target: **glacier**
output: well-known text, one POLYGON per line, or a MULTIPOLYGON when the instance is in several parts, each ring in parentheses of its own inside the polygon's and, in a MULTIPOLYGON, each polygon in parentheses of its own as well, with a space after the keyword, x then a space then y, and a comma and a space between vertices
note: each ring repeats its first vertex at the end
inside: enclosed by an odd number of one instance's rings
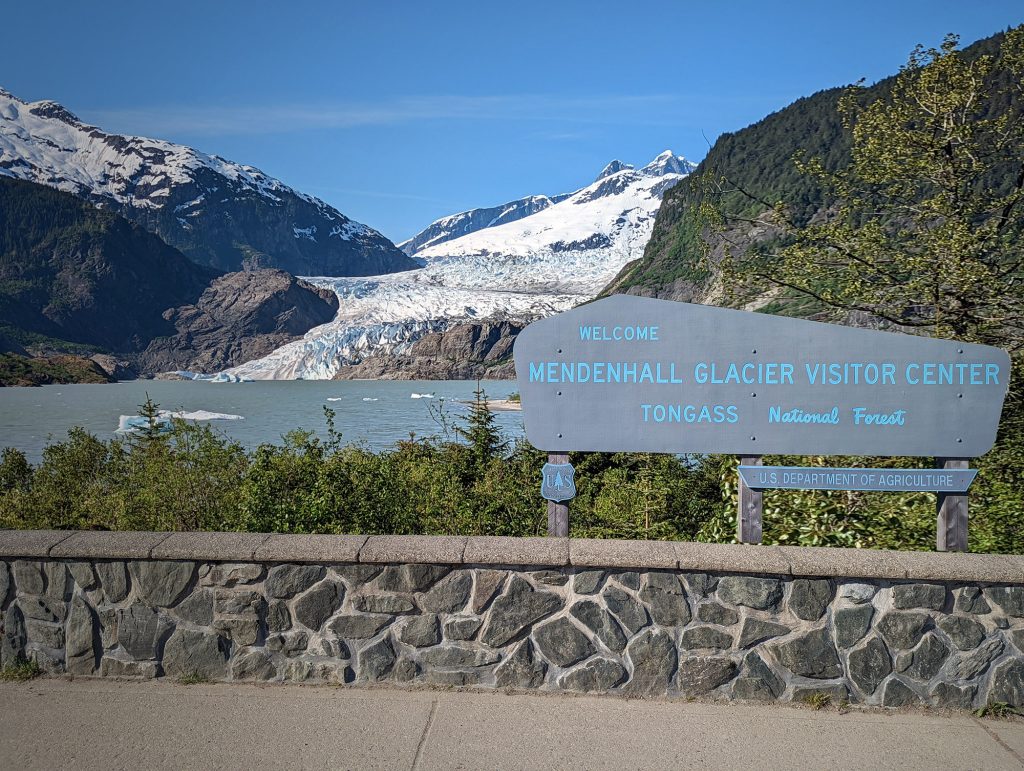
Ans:
MULTIPOLYGON (((667 150, 640 170, 613 160, 592 183, 522 218, 490 225, 439 243, 435 240, 411 254, 423 267, 400 273, 359 278, 305 277, 307 281, 336 292, 340 309, 334 319, 264 357, 225 371, 226 376, 248 379, 330 379, 343 367, 373 355, 401 354, 425 334, 443 331, 456 323, 505 320, 528 322, 569 309, 596 296, 628 262, 642 256, 664 191, 690 173, 695 165, 667 150)), ((437 221, 447 223, 459 214, 437 221)))

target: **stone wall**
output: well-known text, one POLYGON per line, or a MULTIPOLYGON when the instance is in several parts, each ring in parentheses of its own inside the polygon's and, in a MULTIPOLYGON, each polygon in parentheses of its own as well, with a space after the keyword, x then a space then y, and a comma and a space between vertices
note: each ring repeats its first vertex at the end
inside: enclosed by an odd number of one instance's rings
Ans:
POLYGON ((0 593, 3 627, 0 661, 33 658, 48 672, 85 676, 200 678, 215 680, 378 682, 621 694, 631 696, 707 696, 725 699, 799 701, 824 692, 835 702, 968 708, 996 701, 1024 706, 1024 557, 554 539, 298 536, 198 533, 68 533, 0 532, 0 593))

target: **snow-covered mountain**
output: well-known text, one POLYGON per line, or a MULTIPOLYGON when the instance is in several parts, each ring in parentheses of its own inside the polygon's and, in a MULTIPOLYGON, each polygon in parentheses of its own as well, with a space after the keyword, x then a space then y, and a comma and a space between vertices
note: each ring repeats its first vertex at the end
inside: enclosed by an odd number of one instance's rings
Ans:
POLYGON ((491 227, 515 221, 534 214, 563 200, 572 194, 563 194, 555 196, 533 195, 494 207, 479 208, 446 216, 435 221, 422 231, 397 246, 412 257, 420 250, 452 240, 484 228, 491 227))
POLYGON ((373 356, 404 353, 415 340, 430 332, 442 331, 458 324, 503 320, 528 321, 565 310, 594 297, 628 261, 641 257, 664 191, 687 175, 695 166, 668 150, 639 170, 617 161, 607 166, 593 183, 520 219, 493 225, 418 250, 414 256, 424 264, 419 270, 361 280, 308 278, 313 283, 333 289, 341 299, 337 318, 267 356, 230 370, 230 374, 260 379, 333 378, 342 366, 373 356))
POLYGON ((0 88, 0 174, 49 185, 114 210, 157 235, 196 262, 229 271, 243 268, 278 267, 295 274, 350 276, 381 274, 413 268, 417 265, 378 232, 348 218, 323 201, 297 191, 259 170, 170 142, 108 133, 84 123, 61 105, 51 101, 26 103, 0 88))

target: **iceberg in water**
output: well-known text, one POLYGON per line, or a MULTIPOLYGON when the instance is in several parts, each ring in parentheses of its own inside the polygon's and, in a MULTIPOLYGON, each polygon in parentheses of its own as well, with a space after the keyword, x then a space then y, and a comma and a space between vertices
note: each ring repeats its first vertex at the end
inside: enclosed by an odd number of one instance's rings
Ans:
POLYGON ((416 399, 424 399, 422 398, 431 399, 435 398, 433 393, 418 394, 420 393, 411 393, 411 398, 416 399))
POLYGON ((373 402, 378 401, 378 398, 374 397, 364 397, 363 396, 362 401, 367 402, 373 402))
MULTIPOLYGON (((168 431, 171 427, 171 418, 195 421, 230 420, 244 420, 243 416, 233 414, 213 412, 204 410, 188 411, 177 411, 159 410, 154 421, 160 431, 168 431)), ((137 415, 119 415, 119 423, 117 431, 121 433, 145 429, 149 424, 148 418, 137 415)))

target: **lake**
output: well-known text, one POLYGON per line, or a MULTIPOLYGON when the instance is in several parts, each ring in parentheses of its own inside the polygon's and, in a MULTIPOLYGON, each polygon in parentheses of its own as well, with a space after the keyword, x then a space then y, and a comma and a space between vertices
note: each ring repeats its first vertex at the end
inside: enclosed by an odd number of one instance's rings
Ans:
MULTIPOLYGON (((477 381, 262 381, 239 383, 217 383, 186 381, 139 380, 110 384, 88 385, 55 385, 32 388, 0 388, 0 447, 16 447, 37 463, 49 438, 64 439, 69 428, 79 425, 103 439, 115 437, 120 416, 134 415, 148 394, 163 409, 190 412, 202 411, 239 416, 243 419, 210 420, 210 424, 250 449, 264 442, 280 443, 282 435, 296 427, 312 430, 325 437, 324 405, 336 411, 336 426, 347 443, 363 443, 375 450, 385 449, 414 432, 419 437, 443 434, 430 409, 440 407, 450 417, 466 416, 477 381)), ((495 413, 498 423, 510 438, 524 435, 521 411, 500 411, 495 413)), ((517 389, 516 381, 483 381, 488 398, 505 398, 517 389)))

